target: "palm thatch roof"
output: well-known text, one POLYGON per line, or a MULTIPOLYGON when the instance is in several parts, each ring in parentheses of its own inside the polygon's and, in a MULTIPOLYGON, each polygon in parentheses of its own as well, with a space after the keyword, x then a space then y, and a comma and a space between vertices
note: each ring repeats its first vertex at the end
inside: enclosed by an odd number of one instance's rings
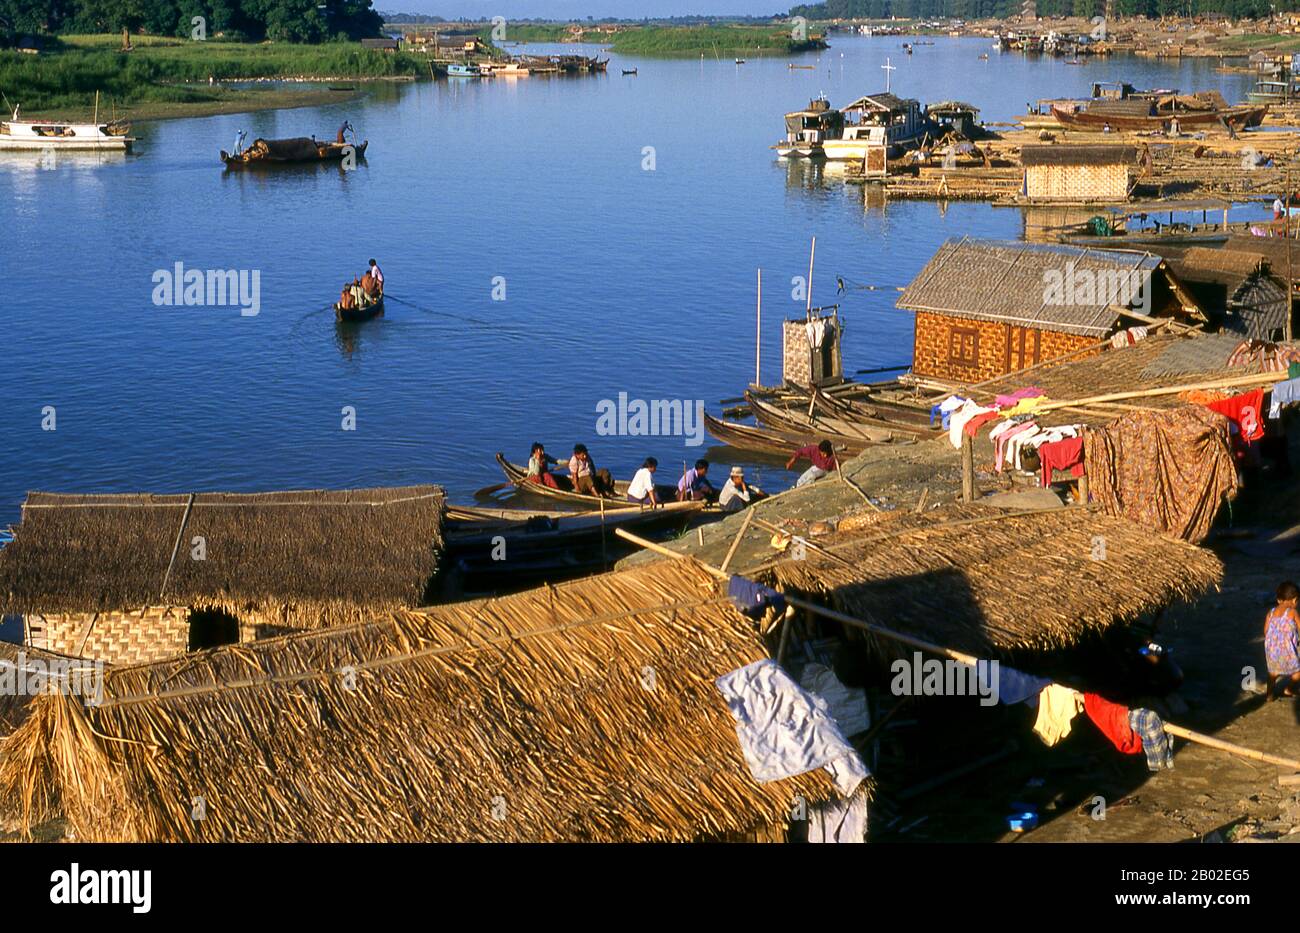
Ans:
POLYGON ((1136 161, 1137 151, 1134 146, 1114 145, 1025 145, 1021 151, 1021 162, 1024 167, 1053 166, 1133 165, 1136 161))
POLYGON ((675 841, 784 830, 792 799, 799 794, 811 805, 835 794, 824 770, 761 785, 751 778, 716 677, 768 655, 753 622, 736 611, 700 564, 685 561, 655 564, 504 597, 391 615, 341 629, 311 631, 108 672, 102 705, 88 707, 59 694, 37 698, 27 722, 0 747, 0 800, 20 801, 26 828, 61 812, 81 840, 314 841, 675 841), (201 797, 205 819, 191 819, 195 799, 201 797))
POLYGON ((206 606, 238 614, 250 611, 295 627, 350 622, 367 613, 422 605, 442 547, 444 492, 436 485, 340 491, 299 491, 264 493, 205 493, 190 495, 95 495, 29 494, 13 542, 0 551, 0 614, 122 611, 152 605, 206 606), (202 538, 203 559, 194 559, 194 538, 202 538))
MULTIPOLYGON (((1093 633, 1198 594, 1222 580, 1222 564, 1211 552, 1089 509, 1061 509, 1030 513, 999 513, 975 504, 927 512, 860 513, 840 521, 836 535, 816 540, 828 553, 809 547, 804 560, 784 560, 762 571, 758 577, 769 585, 810 594, 838 610, 930 642, 985 658, 1004 658, 1014 652, 1047 651, 1071 647, 1093 633), (1104 559, 1096 560, 1098 539, 1104 543, 1104 559)), ((870 635, 874 651, 887 658, 910 656, 912 648, 870 635)))

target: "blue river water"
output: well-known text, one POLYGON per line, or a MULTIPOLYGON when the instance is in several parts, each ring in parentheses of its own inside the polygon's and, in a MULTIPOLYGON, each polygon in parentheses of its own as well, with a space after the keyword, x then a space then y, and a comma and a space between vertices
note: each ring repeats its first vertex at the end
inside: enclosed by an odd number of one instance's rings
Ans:
POLYGON ((749 463, 761 486, 780 489, 794 478, 778 466, 683 437, 598 436, 598 405, 618 398, 703 400, 711 413, 754 378, 755 270, 764 269, 763 381, 780 380, 779 320, 802 310, 790 280, 807 272, 810 239, 817 236, 814 303, 841 302, 846 370, 909 363, 913 322, 888 289, 835 295, 836 278, 888 287, 907 283, 948 236, 1019 238, 1024 226, 1019 211, 974 203, 890 202, 774 158, 784 113, 823 93, 836 103, 883 89, 888 58, 892 91, 928 102, 956 98, 977 104, 988 121, 1009 120, 1038 97, 1086 95, 1091 81, 1111 80, 1245 96, 1249 77, 1216 72, 1209 61, 1164 62, 1125 58, 1080 67, 993 52, 983 40, 939 38, 908 57, 897 39, 837 37, 811 70, 790 70, 787 59, 631 59, 615 56, 608 74, 589 78, 432 82, 377 88, 363 100, 316 108, 139 124, 137 153, 122 159, 61 159, 53 166, 28 158, 0 158, 0 272, 9 284, 0 397, 0 522, 15 520, 25 491, 146 491, 245 490, 440 483, 460 502, 501 478, 492 458, 497 449, 523 460, 533 439, 559 455, 584 440, 598 463, 626 478, 646 455, 656 455, 671 473, 706 451, 721 464, 749 463), (242 128, 253 137, 332 136, 346 117, 370 143, 369 158, 354 171, 325 168, 255 173, 227 173, 216 158, 242 128), (257 272, 261 304, 255 316, 231 307, 157 305, 156 272, 186 267, 257 272), (384 318, 359 327, 336 327, 330 303, 371 256, 380 259, 391 298, 384 318))

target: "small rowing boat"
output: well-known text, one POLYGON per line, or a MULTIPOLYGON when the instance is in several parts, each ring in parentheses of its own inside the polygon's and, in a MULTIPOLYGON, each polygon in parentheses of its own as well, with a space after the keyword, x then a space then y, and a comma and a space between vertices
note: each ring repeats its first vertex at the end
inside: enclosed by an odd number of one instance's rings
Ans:
POLYGON ((371 320, 384 314, 384 297, 382 293, 378 298, 363 306, 357 306, 350 308, 343 308, 340 303, 336 302, 334 308, 338 320, 349 323, 358 323, 371 320))
MULTIPOLYGON (((706 429, 711 436, 722 444, 736 449, 788 457, 796 450, 810 444, 816 444, 821 438, 817 436, 793 434, 762 427, 721 420, 706 413, 704 419, 706 429)), ((835 445, 836 452, 843 456, 856 456, 867 446, 840 443, 835 445)))
MULTIPOLYGON (((615 497, 603 497, 574 492, 570 478, 560 474, 552 474, 559 487, 555 488, 543 484, 530 482, 527 477, 527 469, 506 459, 503 454, 498 452, 496 458, 507 479, 521 491, 549 498, 581 504, 590 509, 599 509, 604 502, 606 509, 628 507, 627 492, 629 482, 614 481, 615 497)), ((669 503, 675 499, 676 486, 656 484, 656 495, 661 503, 669 503)))
POLYGON ((503 538, 509 550, 567 547, 601 540, 602 535, 612 537, 615 528, 643 530, 687 520, 706 509, 705 503, 698 501, 679 502, 669 501, 662 508, 650 510, 633 505, 610 508, 602 513, 592 511, 570 512, 492 509, 458 506, 449 507, 446 539, 448 550, 458 552, 494 546, 503 538))

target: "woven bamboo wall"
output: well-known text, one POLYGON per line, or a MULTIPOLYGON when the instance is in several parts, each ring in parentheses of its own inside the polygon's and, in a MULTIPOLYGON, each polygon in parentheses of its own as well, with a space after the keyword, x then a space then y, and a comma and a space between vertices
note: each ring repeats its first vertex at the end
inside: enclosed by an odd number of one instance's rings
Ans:
MULTIPOLYGON (((786 383, 806 387, 815 382, 820 385, 842 381, 842 363, 839 331, 831 317, 823 318, 827 328, 824 340, 829 343, 830 364, 824 365, 812 361, 804 319, 783 321, 783 378, 786 383)), ((826 344, 816 355, 822 356, 826 344)))
POLYGON ((1123 200, 1128 196, 1131 167, 1121 164, 1105 165, 1049 165, 1029 166, 1025 168, 1026 195, 1032 200, 1067 201, 1106 201, 1123 200))
MULTIPOLYGON (((188 650, 190 629, 189 623, 190 611, 188 607, 149 607, 138 611, 117 612, 52 614, 35 614, 25 617, 28 644, 35 648, 119 665, 164 660, 184 653, 188 650)), ((240 619, 240 642, 256 638, 256 622, 240 619)))
POLYGON ((1096 342, 1094 338, 1041 329, 1013 327, 1009 324, 960 318, 926 312, 916 312, 913 371, 916 375, 962 382, 976 382, 1007 374, 1077 350, 1096 342))

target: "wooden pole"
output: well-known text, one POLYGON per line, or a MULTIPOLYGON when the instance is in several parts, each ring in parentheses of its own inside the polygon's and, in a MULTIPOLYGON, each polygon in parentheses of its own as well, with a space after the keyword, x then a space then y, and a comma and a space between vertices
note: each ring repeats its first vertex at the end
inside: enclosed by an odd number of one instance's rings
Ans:
POLYGON ((185 510, 178 528, 171 557, 160 588, 159 601, 162 602, 169 580, 182 540, 195 501, 196 495, 191 493, 188 498, 185 510))
POLYGON ((1290 228, 1291 191, 1290 180, 1290 165, 1288 160, 1285 176, 1286 180, 1285 220, 1286 251, 1288 286, 1287 291, 1288 297, 1287 312, 1285 320, 1285 339, 1289 342, 1293 337, 1292 312, 1292 303, 1294 283, 1292 263, 1292 234, 1290 228))
MULTIPOLYGON (((974 667, 979 660, 971 655, 927 642, 921 639, 888 629, 874 622, 861 619, 785 594, 785 600, 788 605, 804 609, 832 620, 882 636, 909 646, 934 653, 974 667)), ((1253 760, 1270 763, 1300 771, 1300 761, 1289 759, 1237 745, 1181 727, 1166 721, 1164 725, 1167 733, 1195 743, 1253 760)), ((622 528, 615 528, 615 534, 650 551, 675 559, 686 560, 691 558, 633 534, 622 528)), ((696 561, 710 574, 720 579, 729 579, 729 575, 702 561, 696 561)))
POLYGON ((1104 402, 1169 395, 1192 390, 1240 387, 1275 383, 1284 379, 1284 373, 1268 372, 1192 384, 1168 386, 1145 390, 1122 392, 1071 400, 1046 402, 1036 408, 1036 412, 1104 402))
POLYGON ((806 316, 811 320, 812 306, 813 284, 813 277, 815 256, 816 238, 813 235, 810 253, 809 271, 806 292, 807 303, 806 306, 806 316))
POLYGON ((961 453, 962 475, 962 501, 969 503, 975 501, 975 479, 973 445, 973 439, 963 433, 961 453))
POLYGON ((754 386, 761 386, 761 322, 762 300, 762 271, 760 267, 757 272, 757 299, 756 322, 756 347, 754 386))
POLYGON ((94 113, 93 124, 97 126, 98 124, 98 113, 99 107, 100 91, 97 89, 95 97, 94 113))
POLYGON ((746 514, 741 526, 732 542, 720 569, 725 574, 750 524, 754 517, 754 510, 751 508, 746 510, 746 514))

